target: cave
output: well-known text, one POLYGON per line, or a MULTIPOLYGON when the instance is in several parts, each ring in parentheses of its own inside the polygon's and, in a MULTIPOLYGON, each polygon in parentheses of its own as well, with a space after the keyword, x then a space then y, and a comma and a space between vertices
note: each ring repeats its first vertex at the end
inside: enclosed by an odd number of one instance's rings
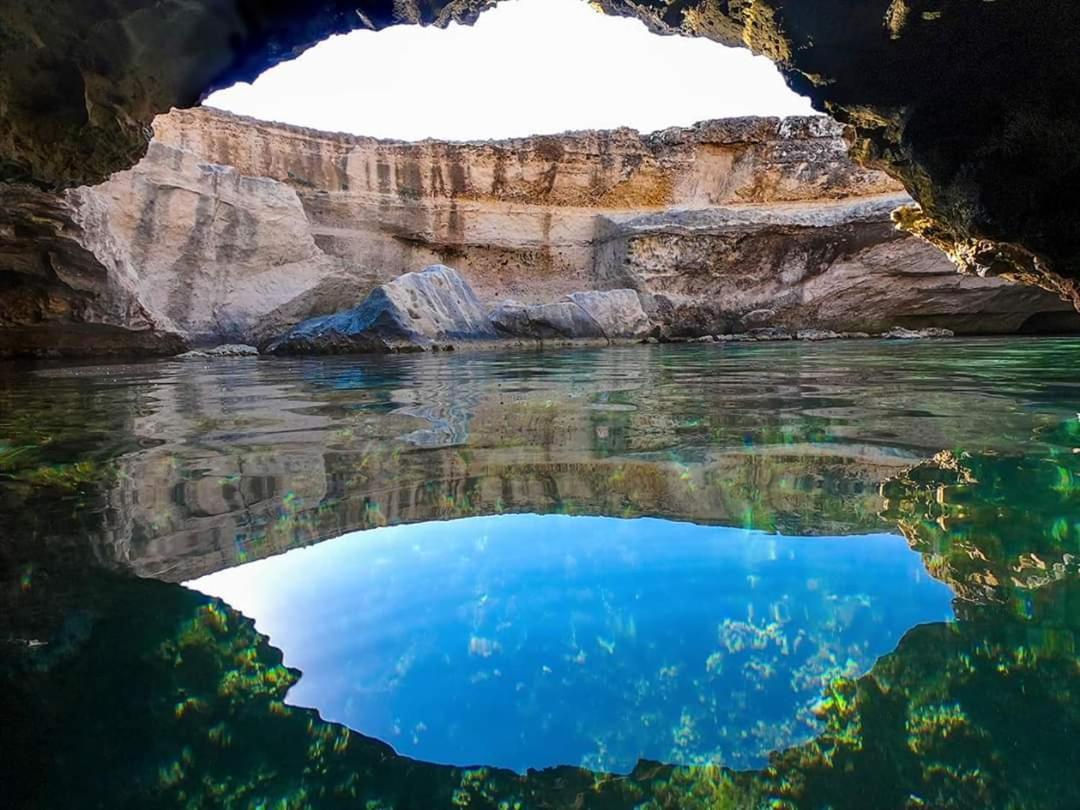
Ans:
POLYGON ((821 115, 726 118, 644 132, 625 127, 473 140, 379 138, 248 118, 203 102, 344 32, 473 23, 501 0, 98 0, 0 0, 0 552, 0 803, 21 810, 59 807, 570 808, 1051 808, 1080 805, 1080 617, 1076 609, 1080 567, 1080 238, 1077 234, 1080 6, 1052 0, 590 0, 599 12, 639 20, 655 35, 701 37, 766 56, 821 115))

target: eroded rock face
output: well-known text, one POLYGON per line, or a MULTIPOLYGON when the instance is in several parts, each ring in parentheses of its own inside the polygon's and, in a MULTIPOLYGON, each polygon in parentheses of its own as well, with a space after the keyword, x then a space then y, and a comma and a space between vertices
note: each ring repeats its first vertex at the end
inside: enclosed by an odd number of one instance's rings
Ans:
MULTIPOLYGON (((100 323, 145 334, 177 336, 195 347, 237 342, 265 345, 305 319, 352 308, 379 285, 434 262, 454 265, 487 307, 510 299, 527 307, 551 304, 576 291, 629 289, 641 295, 647 316, 672 337, 740 331, 765 327, 881 332, 894 326, 950 328, 960 333, 1013 332, 1025 324, 1066 331, 1080 324, 1069 305, 1044 292, 958 275, 938 250, 895 231, 888 214, 910 200, 887 175, 858 168, 848 155, 842 128, 827 118, 733 119, 644 135, 628 129, 477 143, 405 143, 323 133, 245 119, 205 109, 172 113, 157 120, 157 138, 142 163, 102 184, 52 195, 25 187, 0 187, 7 228, 0 237, 0 282, 22 291, 0 300, 5 325, 100 323), (97 281, 90 287, 60 266, 92 267, 97 281), (52 310, 75 298, 83 302, 81 320, 52 310), (32 297, 53 302, 44 316, 26 314, 32 297)), ((12 345, 13 333, 3 333, 0 342, 12 345)))
POLYGON ((767 206, 730 206, 606 217, 595 266, 604 284, 635 287, 650 303, 647 310, 669 335, 684 337, 773 327, 880 333, 897 326, 913 329, 946 328, 962 334, 1011 333, 1028 327, 1036 331, 1045 317, 1035 311, 1067 315, 1067 322, 1046 322, 1046 331, 1075 329, 1078 322, 1067 304, 1040 290, 957 275, 946 260, 926 245, 895 230, 889 212, 907 199, 902 195, 884 195, 801 205, 767 206))
MULTIPOLYGON (((1047 0, 1038 4, 971 0, 739 0, 598 0, 594 5, 608 13, 637 17, 658 33, 702 36, 727 44, 747 47, 774 60, 791 86, 810 97, 817 108, 854 127, 857 158, 899 177, 921 207, 904 209, 898 221, 946 250, 963 270, 982 275, 1005 275, 1055 290, 1080 305, 1080 238, 1075 227, 1080 207, 1072 191, 1080 168, 1080 60, 1073 45, 1080 26, 1080 6, 1070 0, 1047 0)), ((254 76, 332 34, 404 23, 445 25, 451 21, 471 22, 496 0, 334 0, 313 5, 297 0, 228 0, 208 5, 171 0, 114 0, 90 5, 63 0, 45 5, 29 0, 9 0, 0 11, 4 35, 0 74, 0 178, 55 188, 96 181, 134 164, 145 150, 153 117, 173 106, 190 107, 212 90, 254 76)))
POLYGON ((1077 129, 1080 124, 1080 62, 1071 43, 1080 27, 1080 7, 1063 0, 1031 5, 970 0, 902 0, 871 2, 772 0, 751 3, 705 0, 671 4, 662 0, 600 0, 607 12, 642 18, 657 32, 699 35, 732 45, 744 45, 773 59, 792 88, 809 97, 816 108, 853 127, 856 159, 898 177, 917 202, 898 213, 898 222, 946 251, 962 271, 982 275, 1004 275, 1051 289, 1080 305, 1080 240, 1074 227, 1078 206, 1068 197, 1080 167, 1077 129))
POLYGON ((101 227, 102 210, 92 205, 82 205, 76 193, 53 195, 25 186, 5 186, 0 198, 0 358, 28 354, 60 354, 68 356, 123 354, 169 355, 184 349, 182 337, 161 323, 139 297, 137 281, 126 265, 117 261, 116 245, 107 229, 101 227))

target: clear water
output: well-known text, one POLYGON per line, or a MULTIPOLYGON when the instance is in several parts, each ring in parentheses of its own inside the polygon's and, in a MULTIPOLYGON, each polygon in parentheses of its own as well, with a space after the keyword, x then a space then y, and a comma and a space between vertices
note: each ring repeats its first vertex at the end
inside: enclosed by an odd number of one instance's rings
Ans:
POLYGON ((1080 340, 642 347, 557 352, 0 369, 0 782, 6 807, 1076 807, 1080 661, 1080 340))

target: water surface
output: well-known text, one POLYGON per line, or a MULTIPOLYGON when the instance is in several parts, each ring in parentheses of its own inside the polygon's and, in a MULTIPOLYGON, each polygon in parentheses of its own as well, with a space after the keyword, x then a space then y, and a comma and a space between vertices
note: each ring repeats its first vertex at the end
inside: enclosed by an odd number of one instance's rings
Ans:
POLYGON ((1080 572, 1080 340, 958 340, 937 342, 632 347, 576 351, 0 368, 0 714, 4 716, 1 779, 12 807, 108 806, 631 807, 1056 807, 1077 805, 1080 651, 1077 579, 1080 572))

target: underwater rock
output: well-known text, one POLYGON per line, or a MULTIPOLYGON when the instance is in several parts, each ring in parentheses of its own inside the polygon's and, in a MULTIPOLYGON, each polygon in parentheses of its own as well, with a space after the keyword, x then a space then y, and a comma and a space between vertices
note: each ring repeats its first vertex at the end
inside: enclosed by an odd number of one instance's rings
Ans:
POLYGON ((226 344, 209 349, 189 351, 179 355, 175 359, 202 359, 259 356, 259 351, 257 347, 243 344, 226 344))
POLYGON ((933 574, 949 584, 964 603, 1018 605, 1034 591, 1080 576, 1080 559, 1073 551, 1080 538, 1080 524, 1072 520, 1080 508, 1080 454, 1080 421, 1070 420, 1042 429, 1038 438, 1049 447, 1045 454, 1026 455, 1014 453, 944 451, 882 484, 881 495, 887 500, 881 516, 895 521, 911 546, 928 557, 933 574))
POLYGON ((497 336, 483 307, 470 287, 454 269, 441 265, 432 265, 419 272, 407 273, 373 291, 362 304, 352 309, 303 322, 269 347, 268 351, 275 354, 379 352, 416 351, 432 348, 435 342, 493 339, 497 336))
POLYGON ((951 337, 955 336, 954 332, 948 329, 938 328, 929 328, 917 330, 911 330, 900 327, 895 327, 882 334, 882 337, 886 339, 921 339, 951 337))

